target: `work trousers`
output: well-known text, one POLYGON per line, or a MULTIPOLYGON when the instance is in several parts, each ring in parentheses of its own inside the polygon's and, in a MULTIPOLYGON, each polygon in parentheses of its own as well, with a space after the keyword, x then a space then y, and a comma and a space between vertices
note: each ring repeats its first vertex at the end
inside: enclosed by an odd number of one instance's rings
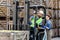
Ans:
POLYGON ((46 30, 47 32, 47 40, 51 40, 51 39, 52 34, 51 36, 51 30, 46 30))
POLYGON ((40 31, 39 29, 36 36, 36 40, 43 40, 44 34, 44 29, 40 29, 40 31))
POLYGON ((30 28, 30 40, 35 40, 35 37, 34 28, 30 28))

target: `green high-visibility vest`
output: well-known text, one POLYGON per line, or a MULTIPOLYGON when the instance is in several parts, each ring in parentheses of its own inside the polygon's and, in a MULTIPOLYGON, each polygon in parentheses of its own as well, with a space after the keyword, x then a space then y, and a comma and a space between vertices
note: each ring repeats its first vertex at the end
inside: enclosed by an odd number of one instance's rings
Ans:
MULTIPOLYGON (((40 25, 41 22, 42 24, 42 18, 38 18, 40 19, 36 20, 36 24, 40 25)), ((36 19, 32 19, 31 21, 32 25, 31 23, 30 27, 34 27, 34 20, 36 19)))

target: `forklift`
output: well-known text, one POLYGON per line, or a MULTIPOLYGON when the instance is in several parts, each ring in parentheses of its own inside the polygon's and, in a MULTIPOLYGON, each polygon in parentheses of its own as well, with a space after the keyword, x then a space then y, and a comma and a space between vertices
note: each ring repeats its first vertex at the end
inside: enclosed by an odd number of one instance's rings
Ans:
MULTIPOLYGON (((30 29, 30 27, 28 23, 29 21, 29 17, 30 19, 29 14, 30 13, 29 9, 34 9, 36 13, 34 14, 36 15, 37 14, 37 10, 42 9, 43 9, 44 13, 44 26, 46 22, 46 8, 44 6, 38 5, 30 5, 30 1, 25 1, 25 6, 23 6, 19 7, 19 3, 20 2, 16 1, 16 8, 15 6, 16 9, 14 10, 13 21, 14 19, 13 24, 13 30, 19 30, 18 27, 19 29, 18 24, 18 9, 22 9, 20 8, 24 9, 25 7, 25 11, 26 15, 24 21, 25 19, 24 24, 25 22, 24 27, 26 27, 25 31, 26 30, 29 30, 30 31, 29 27, 30 29), (16 12, 14 11, 16 10, 16 12)), ((45 28, 43 34, 44 32, 44 36, 42 40, 47 40, 47 35, 46 30, 45 28)), ((36 31, 34 31, 34 40, 38 40, 36 38, 37 33, 36 35, 36 31)), ((36 26, 36 16, 35 16, 35 17, 34 24, 35 22, 34 26, 36 26)), ((20 25, 21 25, 21 24, 20 23, 20 25)), ((42 28, 41 27, 41 29, 42 29, 42 28)), ((35 30, 35 29, 34 28, 34 30, 35 30)), ((38 36, 39 38, 39 35, 38 36)))

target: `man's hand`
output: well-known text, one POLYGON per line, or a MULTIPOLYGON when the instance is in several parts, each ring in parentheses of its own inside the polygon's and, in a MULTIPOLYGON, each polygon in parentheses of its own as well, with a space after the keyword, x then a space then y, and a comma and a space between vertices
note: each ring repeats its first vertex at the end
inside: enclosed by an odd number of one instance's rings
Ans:
POLYGON ((38 27, 38 30, 40 30, 40 27, 38 27))
POLYGON ((45 26, 44 27, 45 29, 49 29, 49 27, 45 26))
POLYGON ((49 29, 47 26, 46 29, 49 29))

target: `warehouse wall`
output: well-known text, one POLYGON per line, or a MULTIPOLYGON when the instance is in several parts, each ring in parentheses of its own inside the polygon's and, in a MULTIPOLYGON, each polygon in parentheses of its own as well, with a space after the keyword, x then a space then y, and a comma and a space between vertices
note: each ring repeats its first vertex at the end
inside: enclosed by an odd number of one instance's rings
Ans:
MULTIPOLYGON (((53 27, 60 27, 60 10, 49 10, 49 9, 47 9, 48 10, 47 13, 50 13, 52 15, 53 27)), ((10 18, 7 18, 8 17, 7 14, 9 14, 7 10, 7 7, 4 6, 0 6, 0 12, 2 11, 2 13, 0 13, 0 17, 2 16, 3 17, 3 16, 6 17, 6 20, 3 21, 3 22, 2 22, 2 20, 0 20, 0 23, 3 25, 3 23, 4 21, 6 21, 5 23, 6 23, 5 25, 7 25, 7 20, 9 20, 9 24, 11 20, 10 20, 10 18), (2 23, 1 23, 2 22, 2 23)), ((58 8, 59 7, 60 8, 60 0, 49 0, 49 3, 48 3, 49 4, 48 7, 51 7, 51 8, 58 8), (59 6, 58 3, 59 3, 59 6)), ((40 0, 31 0, 32 2, 30 3, 32 6, 33 4, 37 4, 40 5, 40 0)), ((12 5, 13 5, 13 0, 0 0, 0 3, 1 1, 6 1, 12 5)), ((20 17, 24 17, 24 13, 26 13, 24 12, 24 9, 22 10, 22 12, 19 13, 19 15, 20 17)), ((20 6, 24 6, 24 0, 19 0, 20 3, 19 4, 20 6)), ((57 35, 58 32, 57 32, 58 30, 57 29, 54 30, 54 35, 53 36, 56 34, 57 35)), ((44 5, 47 6, 46 4, 46 1, 43 0, 43 3, 44 5)), ((30 9, 30 14, 32 14, 33 13, 33 10, 32 9, 30 9)), ((10 14, 13 14, 13 12, 12 11, 10 11, 11 13, 10 14)), ((12 26, 13 22, 11 23, 12 26)), ((59 32, 60 32, 60 29, 59 29, 59 32)), ((5 26, 6 27, 6 26, 5 26)), ((60 34, 59 35, 60 35, 60 34)))

